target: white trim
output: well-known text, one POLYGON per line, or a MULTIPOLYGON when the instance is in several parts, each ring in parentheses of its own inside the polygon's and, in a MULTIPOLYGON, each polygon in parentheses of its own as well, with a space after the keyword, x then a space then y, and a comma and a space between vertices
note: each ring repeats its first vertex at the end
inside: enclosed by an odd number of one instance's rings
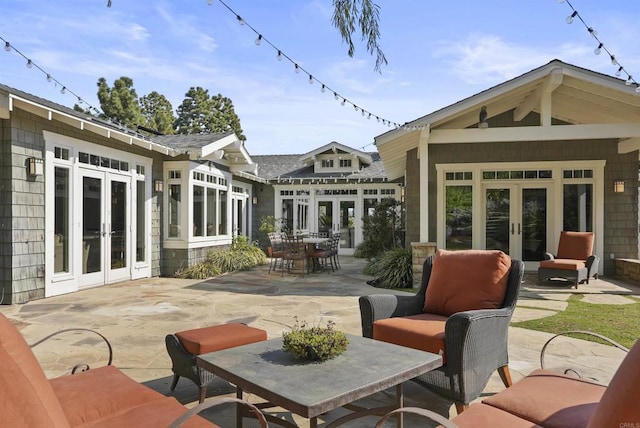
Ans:
MULTIPOLYGON (((472 232, 473 248, 479 249, 483 248, 484 242, 482 226, 483 210, 483 185, 488 183, 505 184, 548 183, 550 192, 547 208, 549 210, 547 227, 549 248, 548 252, 556 252, 563 221, 563 184, 568 183, 593 183, 594 188, 593 205, 593 225, 595 237, 594 248, 594 253, 603 256, 604 252, 604 176, 605 160, 586 160, 584 161, 510 162, 464 163, 436 164, 437 188, 436 244, 438 248, 446 248, 446 242, 445 229, 446 225, 445 206, 445 172, 473 171, 473 179, 469 181, 461 181, 460 185, 473 185, 473 217, 472 232), (504 170, 533 169, 550 169, 554 178, 550 179, 528 180, 482 180, 482 169, 504 170), (562 173, 563 169, 593 169, 593 178, 585 179, 564 179, 562 173)), ((599 267, 600 275, 603 270, 603 262, 599 267)))

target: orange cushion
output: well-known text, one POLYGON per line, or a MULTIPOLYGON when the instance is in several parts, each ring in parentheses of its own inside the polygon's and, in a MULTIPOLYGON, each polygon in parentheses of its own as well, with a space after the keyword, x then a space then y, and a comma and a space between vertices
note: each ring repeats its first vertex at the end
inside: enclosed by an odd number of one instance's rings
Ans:
POLYGON ((640 423, 640 393, 638 389, 640 384, 640 341, 636 341, 636 344, 632 348, 623 361, 609 384, 587 427, 594 428, 611 426, 615 427, 636 426, 640 423))
POLYGON ((592 232, 580 232, 562 231, 561 234, 558 248, 557 257, 563 259, 571 259, 586 260, 592 254, 594 235, 592 232))
POLYGON ((477 250, 449 251, 440 249, 436 251, 431 274, 426 291, 424 312, 433 313, 446 316, 459 312, 478 309, 493 309, 501 307, 505 296, 511 262, 509 256, 498 250, 477 250))
POLYGON ((531 422, 490 406, 480 403, 478 403, 471 406, 452 420, 455 425, 460 428, 475 428, 479 427, 502 428, 532 428, 531 422))
MULTIPOLYGON (((143 427, 167 427, 174 421, 188 410, 173 397, 164 397, 164 398, 126 409, 90 423, 83 425, 82 428, 143 427)), ((209 428, 218 426, 197 415, 187 420, 181 427, 188 428, 209 428)), ((212 417, 215 419, 215 414, 211 410, 212 417)))
POLYGON ((373 325, 373 338, 379 340, 399 345, 442 355, 444 365, 445 337, 445 324, 448 317, 431 314, 420 314, 406 317, 396 317, 375 321, 373 325))
POLYGON ((101 419, 112 414, 149 402, 165 398, 165 396, 135 381, 113 366, 106 366, 89 370, 85 372, 58 377, 50 380, 51 385, 62 406, 70 424, 75 426, 101 419))
POLYGON ((605 391, 605 387, 594 383, 564 375, 548 370, 536 370, 510 387, 491 397, 484 399, 483 403, 487 404, 539 425, 550 428, 569 427, 584 427, 588 422, 602 396, 605 391))
POLYGON ((224 324, 189 330, 175 333, 180 342, 188 352, 198 355, 216 351, 246 344, 262 341, 267 339, 266 331, 239 323, 224 324))
POLYGON ((543 268, 561 269, 570 270, 578 270, 586 267, 585 261, 581 260, 573 259, 556 259, 552 260, 544 260, 540 261, 540 267, 543 268))
POLYGON ((0 387, 1 394, 0 403, 0 427, 70 427, 65 414, 52 388, 36 358, 25 340, 18 330, 6 316, 0 313, 0 387))

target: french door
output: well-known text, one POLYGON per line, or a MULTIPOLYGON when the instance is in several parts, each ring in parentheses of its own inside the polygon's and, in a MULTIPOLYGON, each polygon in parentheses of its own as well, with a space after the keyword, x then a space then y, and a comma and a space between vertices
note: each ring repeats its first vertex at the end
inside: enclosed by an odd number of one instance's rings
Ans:
POLYGON ((549 216, 548 204, 549 194, 549 187, 545 184, 496 184, 484 187, 484 245, 486 249, 499 249, 514 258, 524 260, 526 270, 536 269, 547 247, 549 216))
POLYGON ((320 232, 333 232, 340 233, 340 247, 341 253, 348 254, 352 254, 357 244, 355 241, 356 233, 355 228, 357 216, 356 215, 356 199, 321 198, 316 200, 316 208, 317 230, 320 232))
POLYGON ((130 177, 107 172, 83 170, 80 175, 81 183, 80 204, 81 254, 81 262, 82 272, 79 287, 86 287, 113 282, 130 278, 132 258, 130 252, 131 244, 130 228, 131 220, 131 181, 130 177))

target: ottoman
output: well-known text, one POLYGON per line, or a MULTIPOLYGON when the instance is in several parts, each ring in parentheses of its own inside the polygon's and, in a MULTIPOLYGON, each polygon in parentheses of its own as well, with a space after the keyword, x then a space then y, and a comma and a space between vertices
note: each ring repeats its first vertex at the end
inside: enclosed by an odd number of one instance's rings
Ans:
POLYGON ((167 335, 165 339, 166 348, 172 361, 173 380, 170 390, 174 390, 181 375, 191 380, 199 387, 199 403, 203 402, 206 395, 206 388, 213 378, 213 374, 196 366, 196 356, 207 353, 242 345, 262 341, 267 339, 266 331, 239 323, 229 323, 183 331, 167 335))

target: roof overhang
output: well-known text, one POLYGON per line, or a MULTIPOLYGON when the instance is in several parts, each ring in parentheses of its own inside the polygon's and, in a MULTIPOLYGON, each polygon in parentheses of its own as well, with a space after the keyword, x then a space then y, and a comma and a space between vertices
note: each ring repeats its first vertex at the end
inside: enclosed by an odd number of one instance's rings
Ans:
POLYGON ((499 141, 532 141, 601 139, 602 138, 619 139, 618 152, 625 153, 638 146, 638 126, 640 114, 640 98, 633 87, 625 85, 623 80, 554 60, 546 65, 411 122, 404 126, 377 136, 375 142, 390 180, 400 177, 405 174, 407 152, 418 147, 421 139, 429 144, 490 142, 499 141), (534 112, 540 115, 540 126, 520 126, 505 128, 477 128, 478 114, 482 106, 487 106, 490 117, 513 110, 513 120, 517 122, 534 112), (568 124, 550 126, 552 118, 568 124))
POLYGON ((181 153, 172 148, 154 142, 149 138, 134 131, 124 128, 117 128, 111 125, 105 123, 100 120, 88 115, 84 118, 72 115, 64 112, 24 98, 12 93, 0 94, 0 118, 9 119, 11 113, 15 108, 23 110, 50 121, 56 120, 83 131, 87 131, 106 138, 115 140, 129 145, 133 145, 174 157, 181 153))
POLYGON ((362 163, 371 164, 373 161, 372 157, 368 153, 360 151, 334 141, 318 148, 301 156, 298 160, 307 165, 314 163, 318 155, 328 152, 339 153, 337 152, 342 152, 358 158, 362 163))

